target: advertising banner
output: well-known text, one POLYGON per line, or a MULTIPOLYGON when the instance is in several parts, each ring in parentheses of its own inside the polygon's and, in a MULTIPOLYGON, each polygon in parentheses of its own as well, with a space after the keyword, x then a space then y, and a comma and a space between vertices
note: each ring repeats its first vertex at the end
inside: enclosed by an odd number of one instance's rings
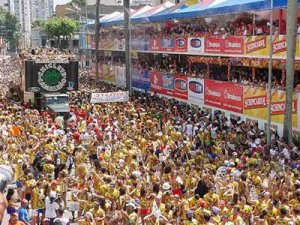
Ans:
POLYGON ((110 65, 104 64, 102 65, 103 71, 103 80, 109 82, 115 83, 115 67, 114 65, 110 65))
POLYGON ((159 72, 151 71, 150 70, 150 75, 151 91, 156 93, 171 96, 173 96, 174 84, 174 78, 172 75, 168 74, 163 74, 159 72))
POLYGON ((150 90, 150 82, 149 71, 143 69, 137 68, 133 68, 132 71, 132 86, 136 88, 146 90, 150 90))
POLYGON ((158 38, 154 38, 150 39, 150 50, 153 51, 161 51, 160 44, 160 39, 158 38))
POLYGON ((243 87, 229 82, 216 81, 207 79, 206 78, 204 82, 205 84, 204 99, 204 103, 211 106, 220 108, 226 110, 238 113, 243 113, 243 87))
POLYGON ((242 114, 243 112, 243 86, 239 85, 229 82, 223 82, 223 88, 224 86, 223 92, 223 96, 222 107, 223 109, 238 113, 242 114))
POLYGON ((198 105, 204 105, 204 91, 205 87, 204 83, 204 79, 196 78, 189 78, 188 81, 188 101, 193 104, 198 105))
POLYGON ((187 38, 175 38, 175 46, 174 51, 177 52, 187 52, 187 38))
POLYGON ((174 76, 174 88, 173 97, 175 97, 183 100, 187 100, 188 98, 188 77, 186 76, 185 76, 178 75, 174 76))
POLYGON ((221 38, 217 37, 206 37, 204 40, 204 49, 205 53, 211 53, 222 54, 224 51, 225 40, 221 38))
POLYGON ((131 41, 131 45, 133 50, 137 50, 148 51, 150 46, 150 42, 149 40, 141 39, 134 39, 131 41))
POLYGON ((216 81, 207 79, 206 78, 204 82, 205 84, 204 99, 205 105, 207 105, 215 107, 222 108, 223 95, 224 83, 220 81, 216 81))
MULTIPOLYGON (((174 39, 171 37, 167 38, 161 38, 160 41, 160 50, 163 51, 174 51, 174 39)), ((182 39, 181 40, 182 42, 182 39)))
POLYGON ((225 41, 224 48, 224 54, 244 54, 244 39, 243 37, 229 36, 230 37, 226 37, 224 41, 225 41))
POLYGON ((129 101, 129 92, 127 91, 121 91, 117 92, 101 93, 92 93, 91 96, 91 103, 94 104, 100 103, 113 102, 125 102, 129 101))
POLYGON ((188 39, 188 46, 187 51, 190 53, 203 53, 204 51, 204 38, 195 37, 191 37, 189 38, 188 39))
POLYGON ((72 61, 61 59, 54 60, 50 60, 46 59, 46 60, 40 59, 42 60, 25 60, 25 90, 29 92, 62 92, 78 90, 78 61, 72 61))
MULTIPOLYGON (((266 89, 262 88, 245 86, 244 89, 244 114, 248 116, 255 117, 255 118, 267 120, 267 93, 266 89)), ((285 105, 285 101, 286 95, 285 91, 279 90, 272 90, 271 113, 271 118, 272 122, 277 123, 284 123, 285 105)), ((295 93, 293 96, 293 108, 292 123, 293 127, 297 127, 297 113, 298 107, 297 100, 297 96, 295 93)))
POLYGON ((125 72, 126 68, 122 66, 116 66, 115 69, 115 81, 118 86, 125 87, 126 85, 126 79, 125 72))

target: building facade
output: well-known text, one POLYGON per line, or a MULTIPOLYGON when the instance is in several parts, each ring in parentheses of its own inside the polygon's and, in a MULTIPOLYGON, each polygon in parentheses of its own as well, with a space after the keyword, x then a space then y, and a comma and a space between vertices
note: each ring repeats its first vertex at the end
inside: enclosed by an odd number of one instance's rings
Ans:
POLYGON ((30 8, 31 18, 31 22, 34 22, 40 20, 46 20, 52 16, 54 12, 54 1, 52 0, 30 0, 30 8))
POLYGON ((30 46, 31 25, 31 21, 30 4, 30 0, 14 0, 14 13, 16 16, 19 22, 20 22, 22 35, 22 47, 25 48, 30 46))
POLYGON ((14 1, 12 0, 0 0, 0 7, 5 10, 9 11, 14 14, 14 1))

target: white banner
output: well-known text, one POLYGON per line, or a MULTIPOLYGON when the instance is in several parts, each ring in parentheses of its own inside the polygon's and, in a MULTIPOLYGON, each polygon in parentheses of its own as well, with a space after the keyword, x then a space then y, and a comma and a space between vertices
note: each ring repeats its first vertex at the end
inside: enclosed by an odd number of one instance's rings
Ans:
POLYGON ((124 102, 129 101, 129 92, 127 91, 121 91, 117 92, 101 93, 92 93, 91 98, 91 102, 92 104, 97 103, 116 102, 124 102))
POLYGON ((200 105, 204 105, 204 79, 196 78, 189 78, 188 83, 188 101, 193 104, 200 105))
POLYGON ((204 38, 195 37, 192 37, 188 38, 188 52, 199 53, 203 53, 204 51, 204 38))
POLYGON ((126 78, 125 74, 126 68, 121 66, 116 66, 115 73, 116 84, 119 86, 124 87, 126 86, 126 78))

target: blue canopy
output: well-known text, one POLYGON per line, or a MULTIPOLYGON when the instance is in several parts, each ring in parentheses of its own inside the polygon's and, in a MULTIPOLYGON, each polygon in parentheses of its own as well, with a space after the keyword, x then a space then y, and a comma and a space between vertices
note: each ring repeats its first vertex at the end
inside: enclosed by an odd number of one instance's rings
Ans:
POLYGON ((197 0, 188 0, 183 2, 182 2, 174 6, 164 10, 149 17, 149 21, 152 22, 156 22, 163 21, 167 20, 174 19, 173 16, 175 12, 191 6, 196 4, 199 1, 197 0))
POLYGON ((271 5, 271 0, 216 0, 216 1, 209 6, 208 7, 206 11, 207 16, 223 14, 237 13, 251 11, 256 11, 260 10, 269 9, 271 5), (220 3, 221 4, 216 3, 219 1, 220 3))
MULTIPOLYGON (((210 16, 225 14, 238 13, 250 11, 256 11, 271 10, 271 0, 202 0, 202 1, 192 6, 176 11, 172 17, 172 19, 179 19, 190 18, 210 16)), ((287 0, 273 0, 273 6, 275 9, 282 8, 287 8, 287 0)), ((299 4, 300 0, 297 0, 299 4)))
POLYGON ((206 10, 209 6, 215 2, 219 1, 217 0, 203 0, 192 6, 179 10, 178 11, 174 13, 173 18, 176 19, 192 18, 196 17, 205 16, 206 10))
POLYGON ((134 23, 148 23, 149 21, 149 17, 169 8, 173 6, 174 6, 174 4, 168 1, 164 3, 156 6, 143 13, 139 15, 134 16, 131 18, 131 22, 134 23))

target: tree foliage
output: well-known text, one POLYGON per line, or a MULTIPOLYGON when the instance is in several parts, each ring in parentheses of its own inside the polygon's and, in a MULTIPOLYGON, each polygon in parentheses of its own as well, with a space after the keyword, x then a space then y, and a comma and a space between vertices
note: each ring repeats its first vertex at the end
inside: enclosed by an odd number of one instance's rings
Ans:
POLYGON ((4 38, 5 42, 9 44, 9 50, 14 51, 15 51, 18 46, 19 41, 20 37, 20 25, 15 15, 14 15, 9 12, 2 9, 0 9, 0 36, 2 36, 4 38))
POLYGON ((43 20, 38 20, 34 22, 31 24, 32 29, 33 28, 35 28, 44 27, 45 23, 45 21, 43 20))
POLYGON ((45 31, 49 36, 49 37, 53 38, 57 40, 60 47, 60 40, 63 39, 67 40, 73 36, 75 32, 77 32, 79 27, 79 23, 77 21, 70 18, 53 17, 47 21, 46 22, 44 26, 45 31))

